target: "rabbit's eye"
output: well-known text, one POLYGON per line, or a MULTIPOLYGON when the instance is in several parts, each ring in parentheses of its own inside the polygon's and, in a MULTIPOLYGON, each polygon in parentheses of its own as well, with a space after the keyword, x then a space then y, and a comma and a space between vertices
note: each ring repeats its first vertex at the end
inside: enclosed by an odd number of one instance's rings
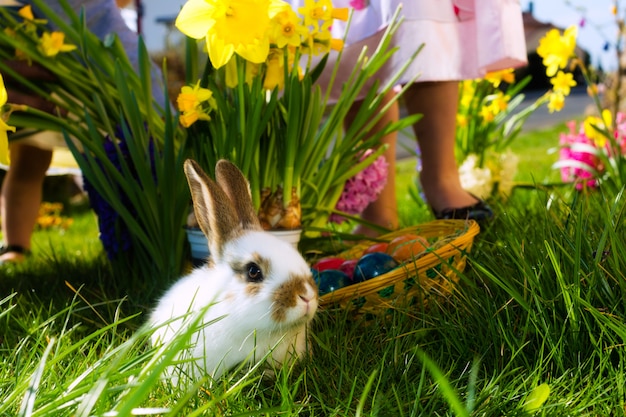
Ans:
POLYGON ((264 278, 263 275, 261 268, 255 263, 251 262, 246 266, 247 274, 247 281, 250 282, 262 282, 264 278))

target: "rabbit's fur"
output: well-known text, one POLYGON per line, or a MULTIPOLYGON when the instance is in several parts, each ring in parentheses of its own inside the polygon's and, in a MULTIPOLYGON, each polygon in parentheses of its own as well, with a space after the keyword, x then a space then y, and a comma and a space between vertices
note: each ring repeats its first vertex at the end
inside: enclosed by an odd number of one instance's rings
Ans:
POLYGON ((308 350, 307 328, 318 307, 318 292, 309 267, 298 251, 288 244, 262 230, 251 200, 249 184, 236 166, 223 159, 216 164, 216 182, 209 178, 194 160, 186 160, 184 167, 191 191, 195 214, 201 229, 208 238, 210 255, 207 265, 194 270, 174 284, 160 299, 150 318, 150 322, 156 329, 152 337, 153 344, 157 345, 171 341, 176 336, 186 334, 194 321, 199 325, 191 336, 190 345, 180 353, 178 369, 193 379, 197 379, 207 374, 215 378, 246 359, 256 363, 271 351, 270 358, 278 366, 290 357, 300 357, 308 350))

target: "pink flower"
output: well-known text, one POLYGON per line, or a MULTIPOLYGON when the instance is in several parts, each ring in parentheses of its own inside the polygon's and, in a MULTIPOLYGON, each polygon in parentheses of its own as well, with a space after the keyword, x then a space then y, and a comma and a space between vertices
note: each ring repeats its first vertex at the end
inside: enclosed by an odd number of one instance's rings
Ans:
POLYGON ((369 5, 368 0, 350 0, 349 5, 356 10, 362 10, 366 8, 369 5))
MULTIPOLYGON (((346 182, 344 189, 337 203, 336 210, 353 215, 359 215, 371 202, 375 201, 387 182, 388 163, 383 156, 379 156, 373 163, 357 174, 346 182)), ((330 221, 340 224, 345 221, 344 217, 333 213, 330 217, 330 221)), ((371 150, 367 150, 360 159, 362 160, 373 152, 371 150)))
POLYGON ((567 182, 575 182, 576 189, 581 190, 585 186, 594 188, 597 187, 597 180, 595 176, 595 172, 601 172, 602 168, 600 160, 596 155, 583 149, 576 149, 576 144, 583 144, 595 147, 594 141, 588 138, 584 133, 584 128, 581 126, 577 131, 577 126, 575 121, 570 121, 567 125, 569 129, 569 133, 560 133, 560 142, 561 148, 559 154, 562 181, 567 182))

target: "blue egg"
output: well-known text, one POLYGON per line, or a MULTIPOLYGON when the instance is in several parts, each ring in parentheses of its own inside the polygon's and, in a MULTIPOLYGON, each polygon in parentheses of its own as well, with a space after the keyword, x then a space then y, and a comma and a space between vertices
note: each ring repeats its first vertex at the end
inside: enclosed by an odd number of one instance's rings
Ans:
POLYGON ((361 282, 378 276, 386 273, 396 268, 399 264, 395 259, 386 253, 378 252, 373 252, 367 254, 360 258, 355 267, 353 278, 355 282, 361 282))
POLYGON ((316 284, 319 286, 319 271, 313 268, 310 268, 311 273, 316 284))
POLYGON ((352 283, 350 279, 347 274, 342 271, 330 269, 319 272, 317 282, 320 296, 337 290, 351 284, 352 283))

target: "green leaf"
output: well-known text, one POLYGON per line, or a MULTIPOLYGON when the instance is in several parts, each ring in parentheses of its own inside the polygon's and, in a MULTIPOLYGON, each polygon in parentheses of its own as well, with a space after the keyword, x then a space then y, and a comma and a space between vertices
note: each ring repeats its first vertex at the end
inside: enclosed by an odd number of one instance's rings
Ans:
POLYGON ((549 396, 550 392, 550 386, 546 383, 542 383, 533 389, 527 397, 524 402, 522 407, 526 411, 531 413, 536 411, 545 403, 549 396))

